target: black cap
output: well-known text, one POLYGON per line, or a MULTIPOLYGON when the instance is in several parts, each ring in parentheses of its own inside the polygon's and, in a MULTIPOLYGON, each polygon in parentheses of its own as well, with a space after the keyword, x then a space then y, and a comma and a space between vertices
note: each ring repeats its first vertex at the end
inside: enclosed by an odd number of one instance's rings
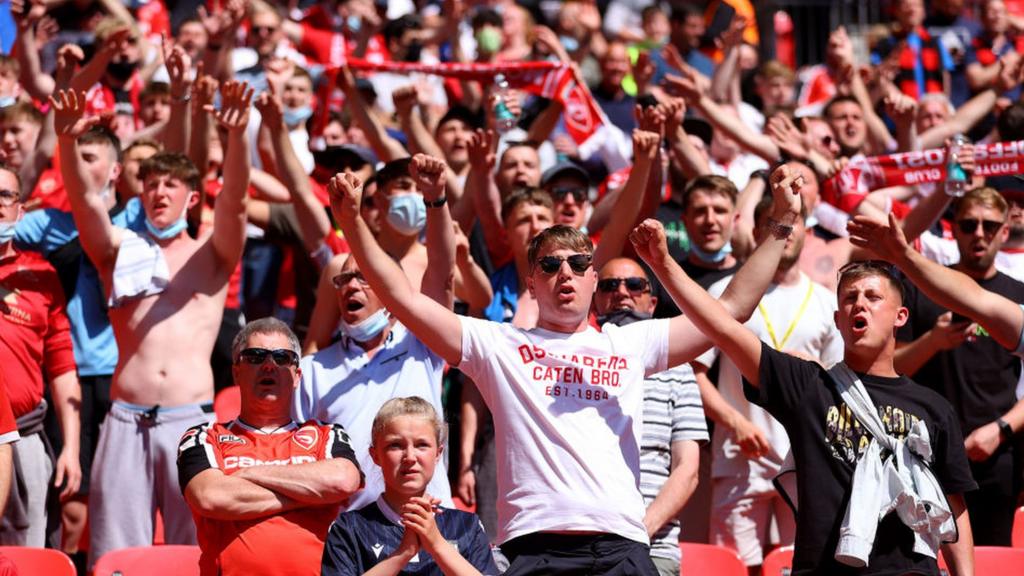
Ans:
POLYGON ((375 170, 378 160, 373 151, 366 147, 349 144, 337 146, 329 146, 322 150, 312 152, 316 164, 329 169, 340 172, 346 167, 357 168, 370 164, 375 170))
POLYGON ((557 163, 543 173, 541 180, 541 187, 546 186, 557 177, 564 176, 575 176, 589 186, 589 175, 587 171, 574 162, 568 161, 562 161, 557 163))
POLYGON ((693 117, 688 117, 683 120, 682 127, 687 134, 691 134, 700 138, 708 147, 711 143, 712 137, 712 126, 704 119, 693 117))
POLYGON ((459 120, 465 123, 471 129, 482 128, 484 124, 481 116, 475 113, 466 107, 461 105, 457 105, 450 108, 442 117, 436 127, 440 127, 450 120, 459 120))

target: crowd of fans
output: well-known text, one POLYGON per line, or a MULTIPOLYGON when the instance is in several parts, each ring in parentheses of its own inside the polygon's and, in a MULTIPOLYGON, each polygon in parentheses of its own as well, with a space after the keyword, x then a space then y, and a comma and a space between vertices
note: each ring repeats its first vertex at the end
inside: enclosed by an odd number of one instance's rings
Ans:
POLYGON ((579 0, 515 3, 502 0, 11 0, 0 27, 0 422, 0 544, 63 549, 85 571, 109 551, 152 544, 158 530, 167 544, 200 544, 202 574, 672 574, 687 573, 680 537, 733 549, 755 575, 772 548, 795 544, 794 574, 935 573, 940 544, 952 574, 973 574, 972 546, 1008 546, 1024 477, 1022 347, 1024 288, 1024 3, 1007 0, 893 0, 881 3, 890 22, 829 32, 824 61, 797 67, 782 35, 789 20, 744 0, 579 0), (238 391, 239 418, 215 424, 214 395, 238 391))

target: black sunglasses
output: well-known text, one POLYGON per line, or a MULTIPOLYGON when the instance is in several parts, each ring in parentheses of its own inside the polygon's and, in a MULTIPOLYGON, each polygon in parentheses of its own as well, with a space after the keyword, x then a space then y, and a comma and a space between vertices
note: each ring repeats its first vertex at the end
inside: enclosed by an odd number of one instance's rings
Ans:
POLYGON ((559 187, 551 190, 551 196, 554 202, 562 202, 570 193, 577 204, 583 203, 587 196, 587 190, 582 187, 559 187))
POLYGON ((361 286, 367 286, 368 283, 360 271, 351 271, 349 272, 343 272, 338 274, 332 278, 332 282, 335 288, 336 289, 340 289, 350 283, 353 278, 356 279, 361 286))
POLYGON ((994 235, 1003 226, 1004 222, 1002 221, 975 219, 959 219, 956 223, 961 233, 966 234, 974 234, 980 224, 985 235, 994 235))
POLYGON ((543 273, 548 274, 554 274, 561 268, 562 262, 568 262, 571 269, 576 275, 582 275, 591 265, 592 255, 588 254, 575 254, 567 257, 557 256, 548 256, 538 259, 537 263, 543 273))
POLYGON ((261 348, 246 348, 239 353, 239 362, 243 362, 254 365, 262 365, 269 355, 277 366, 299 365, 299 355, 290 349, 278 349, 272 350, 261 348))
POLYGON ((646 292, 649 287, 649 283, 646 278, 638 277, 628 277, 626 278, 607 278, 598 280, 597 287, 600 292, 607 293, 615 292, 619 288, 620 284, 624 283, 628 291, 633 292, 646 292))

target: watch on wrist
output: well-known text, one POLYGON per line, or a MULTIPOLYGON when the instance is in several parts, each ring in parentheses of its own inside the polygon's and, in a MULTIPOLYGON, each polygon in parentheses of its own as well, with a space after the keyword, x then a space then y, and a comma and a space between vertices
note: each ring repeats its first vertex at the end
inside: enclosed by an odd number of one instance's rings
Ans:
POLYGON ((1005 442, 1013 438, 1014 434, 1013 430, 1009 423, 1003 419, 999 417, 996 421, 1000 431, 1000 435, 1005 442))
POLYGON ((424 199, 424 203, 427 208, 439 208, 443 206, 447 203, 447 195, 443 195, 436 200, 431 201, 424 199))
POLYGON ((767 220, 767 228, 774 238, 778 240, 783 240, 789 238, 793 231, 793 226, 784 224, 770 217, 767 220))

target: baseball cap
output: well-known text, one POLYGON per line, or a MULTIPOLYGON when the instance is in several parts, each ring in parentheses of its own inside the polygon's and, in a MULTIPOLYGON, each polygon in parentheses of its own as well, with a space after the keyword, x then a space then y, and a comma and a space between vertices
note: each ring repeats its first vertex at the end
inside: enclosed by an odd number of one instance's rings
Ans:
POLYGON ((589 174, 584 169, 574 162, 568 161, 560 161, 543 173, 541 180, 541 186, 545 187, 552 181, 558 177, 565 176, 575 176, 587 184, 589 184, 589 174))

